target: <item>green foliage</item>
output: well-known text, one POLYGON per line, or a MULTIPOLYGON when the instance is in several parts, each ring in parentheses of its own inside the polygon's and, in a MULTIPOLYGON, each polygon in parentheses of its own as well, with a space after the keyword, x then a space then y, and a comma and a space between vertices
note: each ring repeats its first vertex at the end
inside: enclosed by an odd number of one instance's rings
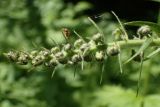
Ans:
MULTIPOLYGON (((143 45, 136 45, 139 47, 131 47, 128 49, 118 49, 122 47, 117 47, 116 43, 112 44, 110 56, 103 62, 91 61, 93 62, 88 63, 84 61, 83 72, 79 64, 72 65, 62 64, 56 67, 54 77, 50 78, 54 69, 52 68, 47 68, 43 66, 33 67, 32 64, 26 65, 17 65, 20 64, 24 64, 23 58, 18 58, 18 64, 14 64, 6 61, 2 54, 0 56, 1 61, 0 66, 0 107, 76 107, 143 107, 159 107, 160 96, 159 91, 160 86, 157 84, 160 82, 159 77, 160 72, 159 67, 159 48, 155 47, 149 47, 150 43, 153 45, 152 38, 139 38, 141 42, 147 40, 143 45), (121 61, 122 62, 129 58, 133 49, 138 50, 136 56, 145 49, 145 54, 144 58, 148 59, 153 58, 150 60, 146 60, 143 64, 143 70, 138 98, 136 97, 137 83, 139 76, 139 62, 132 62, 127 64, 127 66, 123 65, 123 73, 118 72, 122 69, 121 61), (104 76, 101 85, 98 83, 104 76), (118 59, 115 55, 119 55, 118 59), (151 57, 156 54, 156 57, 151 57), (103 74, 100 73, 102 69, 103 74)), ((128 39, 133 38, 131 33, 128 30, 128 25, 134 25, 138 26, 147 25, 156 33, 159 33, 159 25, 155 23, 137 21, 123 24, 116 15, 115 15, 119 22, 119 23, 116 23, 111 20, 112 18, 110 13, 106 13, 104 18, 98 22, 94 22, 94 19, 88 20, 84 13, 84 12, 92 7, 88 2, 80 1, 74 4, 70 2, 64 2, 64 0, 1 0, 0 3, 0 44, 1 53, 7 53, 8 51, 19 52, 18 57, 26 54, 23 52, 29 53, 36 50, 39 52, 45 49, 52 49, 55 45, 54 40, 58 45, 66 43, 65 39, 62 34, 62 29, 65 28, 69 29, 71 33, 69 36, 69 42, 74 43, 75 40, 79 39, 78 34, 83 39, 89 41, 88 38, 93 38, 89 36, 99 33, 104 34, 104 46, 98 46, 99 50, 94 50, 95 46, 91 47, 94 51, 97 58, 101 59, 102 52, 96 52, 106 48, 106 44, 114 40, 116 42, 112 33, 117 27, 120 24, 119 31, 121 36, 127 33, 128 39), (74 30, 79 33, 74 34, 74 30)), ((119 38, 126 46, 126 41, 124 42, 123 38, 119 38)), ((61 49, 65 47, 62 45, 61 49)), ((30 63, 33 60, 29 60, 30 63)))

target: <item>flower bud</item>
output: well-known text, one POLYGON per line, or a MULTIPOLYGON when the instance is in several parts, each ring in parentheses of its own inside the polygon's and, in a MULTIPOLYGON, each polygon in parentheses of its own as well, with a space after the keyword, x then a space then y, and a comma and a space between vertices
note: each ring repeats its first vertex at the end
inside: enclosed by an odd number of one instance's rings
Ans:
POLYGON ((92 52, 92 50, 96 50, 97 49, 97 45, 96 45, 95 41, 91 40, 92 41, 88 41, 90 42, 88 43, 90 48, 89 48, 92 52))
POLYGON ((39 51, 34 50, 33 52, 32 50, 29 56, 31 59, 35 58, 37 56, 38 52, 39 51))
POLYGON ((107 55, 110 56, 115 56, 119 54, 120 50, 118 46, 119 45, 114 45, 112 46, 107 48, 107 55))
POLYGON ((152 35, 152 31, 150 27, 151 26, 145 25, 143 26, 141 26, 137 31, 137 33, 141 39, 142 38, 145 36, 147 37, 151 35, 152 35))
POLYGON ((8 53, 4 53, 5 56, 11 61, 16 62, 18 57, 18 52, 10 51, 8 53))
POLYGON ((80 55, 76 54, 72 56, 71 60, 73 63, 77 63, 77 62, 81 61, 81 59, 80 55))
POLYGON ((98 51, 97 53, 96 51, 95 57, 97 61, 103 61, 105 57, 105 53, 102 51, 98 51))
POLYGON ((60 48, 58 47, 54 47, 51 49, 51 53, 55 54, 59 52, 60 52, 60 48))
POLYGON ((45 57, 44 59, 44 56, 39 55, 35 57, 31 62, 32 65, 35 66, 41 65, 44 61, 45 57))
POLYGON ((85 43, 81 45, 80 50, 83 51, 89 48, 89 44, 87 43, 85 43))
POLYGON ((74 44, 75 49, 76 48, 80 48, 80 47, 84 42, 84 40, 83 39, 79 39, 75 41, 74 44))
POLYGON ((29 59, 29 55, 27 53, 21 52, 20 51, 18 58, 18 62, 17 63, 22 65, 26 65, 28 63, 29 59))
POLYGON ((67 43, 69 44, 65 44, 63 47, 63 50, 66 51, 71 50, 72 47, 71 44, 67 43))
POLYGON ((95 42, 100 41, 102 40, 102 34, 98 33, 94 35, 93 34, 92 40, 97 41, 95 42))
POLYGON ((50 53, 50 51, 46 49, 41 51, 40 50, 39 54, 44 56, 48 56, 50 53))
POLYGON ((115 40, 123 40, 125 38, 121 38, 125 36, 124 35, 122 31, 120 31, 122 30, 118 28, 116 29, 112 32, 112 34, 115 38, 115 40))

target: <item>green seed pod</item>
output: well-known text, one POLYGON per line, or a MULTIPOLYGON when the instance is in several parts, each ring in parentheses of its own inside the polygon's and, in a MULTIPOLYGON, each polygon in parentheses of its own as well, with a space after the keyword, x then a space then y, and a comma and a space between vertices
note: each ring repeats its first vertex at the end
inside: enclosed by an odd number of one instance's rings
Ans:
POLYGON ((74 44, 75 49, 76 48, 80 48, 83 43, 85 43, 83 39, 79 39, 75 41, 74 44))
POLYGON ((96 51, 95 57, 97 61, 103 61, 105 57, 105 53, 102 51, 98 51, 97 53, 96 51))
POLYGON ((94 35, 93 34, 92 40, 96 41, 97 42, 102 40, 102 34, 98 33, 94 35))
POLYGON ((110 56, 114 56, 118 55, 120 51, 119 47, 115 44, 116 45, 111 46, 113 47, 108 47, 107 50, 107 55, 110 56))
POLYGON ((51 49, 51 53, 55 54, 59 52, 60 52, 60 48, 58 47, 54 47, 51 49))
POLYGON ((8 53, 4 53, 5 56, 11 61, 16 62, 18 59, 18 52, 10 51, 8 53))
POLYGON ((137 31, 138 36, 139 34, 139 38, 142 38, 146 36, 146 37, 150 37, 148 36, 152 35, 152 31, 150 27, 151 26, 145 25, 143 26, 141 26, 137 31))

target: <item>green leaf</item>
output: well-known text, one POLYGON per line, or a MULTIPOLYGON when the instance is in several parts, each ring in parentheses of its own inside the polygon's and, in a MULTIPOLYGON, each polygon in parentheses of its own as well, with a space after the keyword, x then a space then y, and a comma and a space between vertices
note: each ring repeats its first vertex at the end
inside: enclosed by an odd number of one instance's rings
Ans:
POLYGON ((160 25, 159 25, 156 23, 145 21, 133 21, 129 22, 123 24, 125 25, 134 26, 141 26, 146 25, 150 26, 152 30, 159 34, 160 32, 160 25))
POLYGON ((151 44, 152 40, 152 38, 147 38, 145 41, 136 53, 123 64, 127 64, 129 62, 142 52, 151 44))
POLYGON ((149 96, 145 97, 144 103, 145 101, 145 107, 160 107, 160 102, 159 104, 160 99, 160 95, 158 94, 154 94, 152 95, 147 95, 149 96))
POLYGON ((113 86, 105 85, 105 86, 100 89, 101 90, 96 90, 94 94, 93 101, 91 102, 91 106, 89 107, 140 107, 142 100, 143 100, 141 96, 140 96, 136 98, 135 96, 135 92, 133 90, 129 89, 125 89, 119 86, 113 86))
POLYGON ((78 2, 76 6, 74 8, 75 11, 78 12, 82 12, 86 10, 91 8, 93 6, 89 3, 84 1, 79 1, 81 2, 78 2))

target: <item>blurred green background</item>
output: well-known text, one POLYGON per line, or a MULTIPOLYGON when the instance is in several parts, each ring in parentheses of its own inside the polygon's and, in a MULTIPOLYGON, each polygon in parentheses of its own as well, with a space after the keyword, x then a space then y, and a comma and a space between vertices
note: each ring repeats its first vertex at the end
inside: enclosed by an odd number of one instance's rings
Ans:
MULTIPOLYGON (((101 63, 94 62, 92 63, 85 63, 84 70, 82 72, 79 65, 77 68, 76 76, 74 79, 74 72, 76 68, 73 66, 59 66, 55 75, 52 79, 51 74, 53 70, 41 67, 38 67, 30 72, 26 72, 33 67, 31 66, 21 66, 8 62, 5 58, 0 58, 0 107, 160 107, 160 84, 160 71, 159 67, 160 63, 159 59, 160 55, 144 63, 140 92, 138 97, 136 97, 137 82, 139 74, 139 63, 133 62, 124 66, 124 73, 120 75, 117 57, 110 57, 105 63, 105 71, 103 75, 103 81, 101 85, 99 83, 101 72, 101 63)), ((122 21, 143 20, 158 22, 159 10, 159 0, 150 1, 136 0, 121 0, 117 1, 115 0, 101 1, 95 0, 91 1, 73 0, 74 1, 66 0, 0 0, 0 52, 6 52, 13 49, 14 50, 29 51, 43 47, 50 48, 54 45, 53 41, 50 39, 54 39, 57 43, 61 43, 65 42, 61 30, 66 27, 71 30, 71 37, 74 41, 77 37, 72 31, 76 30, 81 35, 84 37, 90 37, 98 32, 87 18, 88 16, 95 20, 104 33, 105 35, 106 43, 113 41, 112 31, 115 30, 118 24, 114 16, 110 12, 111 10, 115 11, 122 21)), ((122 60, 129 58, 131 53, 127 49, 122 51, 122 60)), ((135 31, 135 28, 129 30, 130 32, 135 31)))

